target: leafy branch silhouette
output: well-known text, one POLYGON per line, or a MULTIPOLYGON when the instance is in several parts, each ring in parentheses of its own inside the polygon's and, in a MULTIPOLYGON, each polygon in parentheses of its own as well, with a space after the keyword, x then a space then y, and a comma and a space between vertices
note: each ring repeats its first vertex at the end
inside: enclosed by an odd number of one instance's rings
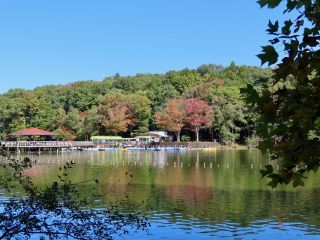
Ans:
MULTIPOLYGON (((46 237, 52 239, 70 238, 75 239, 112 239, 116 236, 120 236, 129 232, 129 230, 136 230, 138 229, 147 230, 149 226, 148 220, 144 214, 131 206, 130 211, 125 211, 126 207, 130 207, 129 201, 122 201, 119 205, 113 204, 106 207, 96 206, 95 202, 103 196, 92 192, 89 199, 87 193, 84 197, 80 189, 81 183, 74 183, 68 180, 68 170, 72 168, 74 164, 73 162, 67 162, 60 170, 57 181, 46 187, 40 188, 35 185, 30 177, 25 174, 25 170, 32 168, 34 163, 30 159, 26 157, 22 159, 13 158, 2 146, 0 152, 0 167, 3 170, 0 178, 0 185, 3 195, 0 204, 0 239, 28 239, 32 236, 36 235, 42 238, 46 237)), ((111 193, 112 189, 109 189, 104 195, 111 193)), ((99 185, 99 180, 95 178, 94 182, 99 185)))

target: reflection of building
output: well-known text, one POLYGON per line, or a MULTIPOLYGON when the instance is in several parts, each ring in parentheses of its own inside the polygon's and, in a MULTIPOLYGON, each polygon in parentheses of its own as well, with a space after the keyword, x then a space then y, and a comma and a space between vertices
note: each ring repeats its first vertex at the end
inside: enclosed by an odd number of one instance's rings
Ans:
POLYGON ((168 136, 167 132, 163 131, 149 131, 149 132, 141 134, 140 135, 135 137, 135 139, 137 142, 148 143, 155 143, 166 142, 168 141, 170 137, 168 136))
POLYGON ((157 161, 159 169, 164 169, 165 167, 166 162, 167 164, 168 158, 168 153, 167 153, 164 151, 161 151, 157 152, 152 152, 154 153, 153 158, 154 156, 154 161, 157 161))

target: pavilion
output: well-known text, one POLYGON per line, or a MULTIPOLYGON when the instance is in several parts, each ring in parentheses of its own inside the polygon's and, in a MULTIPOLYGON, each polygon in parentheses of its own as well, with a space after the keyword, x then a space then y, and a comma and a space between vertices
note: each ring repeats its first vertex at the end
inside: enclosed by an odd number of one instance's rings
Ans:
POLYGON ((28 129, 19 130, 10 134, 12 136, 25 136, 29 137, 36 136, 47 136, 45 137, 51 136, 49 137, 57 136, 58 134, 51 132, 47 131, 37 128, 26 128, 28 129))
MULTIPOLYGON (((36 140, 38 141, 30 140, 17 140, 15 141, 2 141, 1 143, 4 147, 8 149, 8 151, 13 150, 20 152, 20 148, 24 151, 31 151, 38 150, 39 152, 42 150, 50 150, 48 151, 56 150, 58 151, 63 149, 67 149, 76 148, 74 149, 93 147, 92 141, 67 141, 45 140, 36 140)), ((17 131, 10 134, 11 136, 20 137, 53 137, 58 135, 58 134, 37 128, 28 128, 21 130, 17 131)))

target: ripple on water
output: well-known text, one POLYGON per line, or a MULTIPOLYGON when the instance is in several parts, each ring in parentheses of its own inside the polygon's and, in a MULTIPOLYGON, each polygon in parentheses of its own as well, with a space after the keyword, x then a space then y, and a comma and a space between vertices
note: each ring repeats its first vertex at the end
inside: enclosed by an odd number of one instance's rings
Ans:
POLYGON ((239 223, 235 223, 230 221, 226 221, 212 225, 205 223, 198 219, 190 218, 190 220, 185 220, 173 222, 169 220, 169 214, 157 214, 157 216, 152 218, 151 223, 150 235, 145 235, 145 238, 141 235, 131 235, 130 239, 181 239, 183 238, 192 240, 195 239, 240 239, 246 240, 261 239, 278 239, 282 240, 301 239, 306 239, 315 240, 320 239, 320 231, 314 226, 305 224, 298 222, 288 222, 284 223, 276 222, 272 219, 265 219, 252 222, 246 227, 241 226, 239 223))
POLYGON ((121 197, 121 193, 128 193, 134 203, 147 202, 148 206, 142 205, 143 209, 154 209, 149 212, 151 226, 149 235, 141 231, 136 232, 124 237, 124 239, 185 239, 189 240, 198 239, 286 239, 320 239, 320 180, 320 176, 310 176, 303 190, 287 189, 283 188, 272 191, 266 186, 266 181, 261 179, 260 168, 269 162, 258 151, 229 151, 220 150, 210 153, 196 151, 180 153, 166 152, 132 152, 128 151, 118 152, 92 152, 56 154, 50 155, 50 162, 47 155, 40 155, 38 160, 44 159, 45 163, 37 166, 28 174, 41 183, 50 180, 56 179, 58 167, 66 161, 75 160, 77 163, 72 171, 70 177, 74 181, 84 182, 101 176, 101 189, 109 189, 115 181, 122 178, 126 171, 134 174, 129 186, 125 180, 114 187, 114 199, 121 197), (205 162, 207 167, 203 167, 205 162))

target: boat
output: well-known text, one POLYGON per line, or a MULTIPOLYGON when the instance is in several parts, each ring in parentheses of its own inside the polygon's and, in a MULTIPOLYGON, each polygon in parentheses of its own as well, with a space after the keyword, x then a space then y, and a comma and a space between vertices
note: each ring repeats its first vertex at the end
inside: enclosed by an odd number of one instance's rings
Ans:
POLYGON ((207 148, 204 148, 201 150, 206 151, 216 151, 216 147, 211 147, 207 148))
POLYGON ((98 152, 99 151, 114 151, 117 149, 113 148, 99 148, 98 152))
POLYGON ((176 150, 180 151, 187 150, 187 148, 185 147, 177 147, 176 150))
POLYGON ((183 147, 164 147, 160 149, 164 150, 177 151, 183 150, 187 150, 187 148, 183 147))
POLYGON ((146 148, 136 147, 128 147, 127 150, 148 150, 146 148))
POLYGON ((88 148, 86 149, 82 149, 85 151, 99 151, 99 148, 88 148))
POLYGON ((86 148, 88 149, 83 149, 83 151, 114 151, 117 149, 113 148, 86 148))
POLYGON ((161 148, 164 150, 176 150, 176 147, 163 147, 165 148, 161 148))

